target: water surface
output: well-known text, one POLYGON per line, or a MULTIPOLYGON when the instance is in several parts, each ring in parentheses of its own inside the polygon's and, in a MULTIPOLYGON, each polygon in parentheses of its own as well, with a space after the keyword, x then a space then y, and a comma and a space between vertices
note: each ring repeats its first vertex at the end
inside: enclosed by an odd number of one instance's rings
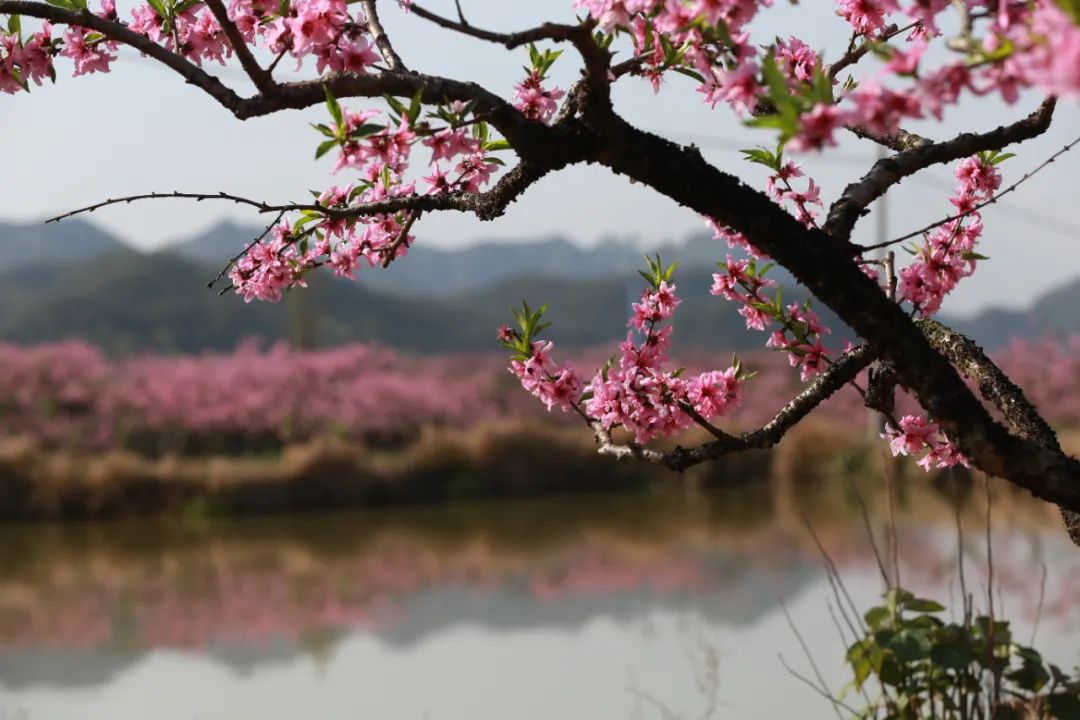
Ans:
MULTIPOLYGON (((799 669, 809 670, 781 602, 835 689, 843 684, 841 639, 828 611, 833 598, 818 550, 802 519, 809 520, 860 606, 875 600, 882 583, 857 504, 841 482, 789 486, 764 484, 702 496, 593 497, 251 520, 0 527, 0 719, 88 720, 422 718, 498 719, 716 717, 773 719, 836 717, 826 702, 782 669, 778 653, 799 669)), ((1070 667, 1080 661, 1080 556, 1048 510, 1033 502, 997 497, 994 510, 995 593, 1025 640, 1039 618, 1037 643, 1051 659, 1070 667), (1043 562, 1048 570, 1044 594, 1040 592, 1043 562)), ((897 513, 902 582, 945 603, 958 600, 956 528, 949 500, 931 490, 905 491, 897 513)), ((968 590, 985 593, 984 504, 977 490, 962 511, 968 590)), ((871 491, 867 497, 874 531, 884 530, 884 499, 871 491)))

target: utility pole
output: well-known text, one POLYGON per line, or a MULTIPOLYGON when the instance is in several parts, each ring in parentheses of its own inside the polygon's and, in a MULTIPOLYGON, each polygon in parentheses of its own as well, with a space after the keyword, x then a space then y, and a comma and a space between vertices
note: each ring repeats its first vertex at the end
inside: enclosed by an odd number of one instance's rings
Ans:
MULTIPOLYGON (((888 240, 888 209, 887 200, 888 192, 879 197, 875 204, 874 210, 875 220, 875 238, 874 243, 880 245, 888 240)), ((886 283, 885 288, 886 292, 894 291, 890 276, 894 271, 893 263, 886 260, 890 260, 891 251, 883 247, 877 251, 876 260, 880 269, 882 280, 886 283)), ((868 432, 873 440, 886 430, 885 417, 873 410, 868 410, 868 432)), ((884 146, 877 145, 875 161, 884 159, 886 155, 884 146)))

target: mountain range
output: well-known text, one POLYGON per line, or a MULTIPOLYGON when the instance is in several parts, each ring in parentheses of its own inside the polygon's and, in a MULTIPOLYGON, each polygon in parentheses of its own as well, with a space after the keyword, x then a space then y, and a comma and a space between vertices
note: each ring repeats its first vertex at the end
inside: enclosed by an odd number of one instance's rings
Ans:
MULTIPOLYGON (((528 298, 534 305, 550 302, 551 337, 562 346, 586 346, 625 338, 629 305, 641 291, 641 250, 613 239, 587 249, 559 237, 516 243, 487 242, 454 251, 420 246, 386 270, 361 270, 358 282, 318 276, 306 292, 290 293, 283 304, 250 303, 206 289, 206 281, 260 231, 226 222, 156 253, 140 253, 86 221, 72 220, 54 225, 0 225, 0 340, 25 344, 81 337, 117 354, 142 351, 191 352, 232 349, 241 339, 255 337, 267 341, 290 339, 306 344, 331 345, 354 340, 377 342, 415 352, 466 351, 495 349, 494 328, 510 319, 509 308, 528 298)), ((676 320, 675 346, 738 349, 761 348, 761 335, 746 331, 734 305, 708 295, 713 262, 727 252, 704 233, 678 246, 657 247, 662 257, 681 259, 676 278, 683 301, 676 320)), ((946 320, 991 349, 1014 337, 1080 331, 1080 318, 1071 310, 1080 300, 1080 280, 1047 292, 1029 311, 991 309, 971 318, 946 320)), ((793 279, 774 270, 788 301, 802 301, 808 295, 793 279)), ((822 319, 843 337, 843 324, 820 307, 822 319)))

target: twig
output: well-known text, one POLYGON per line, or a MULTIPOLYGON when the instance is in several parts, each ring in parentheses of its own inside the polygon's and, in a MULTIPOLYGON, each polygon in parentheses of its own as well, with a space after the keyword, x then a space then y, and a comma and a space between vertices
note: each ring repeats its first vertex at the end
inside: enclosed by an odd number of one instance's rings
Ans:
POLYGON ((788 673, 798 680, 802 682, 831 703, 839 719, 843 720, 843 716, 840 712, 840 707, 853 715, 858 717, 858 712, 842 701, 834 697, 828 690, 818 686, 812 681, 792 668, 787 662, 781 653, 777 655, 781 664, 788 673))
POLYGON ((398 250, 402 244, 406 242, 409 233, 414 224, 423 212, 418 210, 409 214, 400 231, 393 241, 388 247, 381 251, 382 257, 381 265, 384 269, 388 267, 395 258, 398 250))
POLYGON ((380 21, 376 5, 376 0, 360 0, 364 13, 367 27, 377 48, 392 72, 406 72, 406 68, 400 57, 393 47, 380 21))
POLYGON ((884 562, 877 544, 865 502, 861 493, 858 489, 853 477, 849 474, 848 478, 850 486, 855 495, 860 512, 863 519, 868 538, 880 573, 887 589, 891 586, 891 582, 885 567, 884 562))
POLYGON ((285 213, 281 211, 270 224, 268 224, 262 233, 248 244, 241 252, 233 256, 218 274, 218 275, 207 283, 207 288, 212 289, 217 282, 224 278, 231 268, 254 247, 260 243, 281 220, 285 213))
POLYGON ((1011 185, 965 212, 950 216, 894 239, 880 243, 867 246, 855 246, 860 254, 866 252, 890 246, 923 235, 940 226, 966 217, 996 202, 1002 197, 1014 191, 1025 182, 1051 164, 1055 162, 1057 158, 1068 152, 1080 142, 1079 136, 1057 151, 1038 166, 1024 175, 1011 185))
POLYGON ((269 71, 265 70, 259 65, 239 30, 230 18, 222 0, 205 0, 206 5, 214 16, 226 36, 242 67, 259 91, 266 94, 273 94, 277 88, 277 84, 273 80, 269 71))
MULTIPOLYGON (((832 236, 847 240, 857 221, 871 204, 899 182, 932 165, 946 163, 987 150, 997 149, 1042 135, 1050 126, 1056 105, 1056 98, 1049 96, 1030 114, 1007 125, 982 133, 963 133, 947 141, 923 144, 877 161, 861 179, 848 185, 839 198, 831 206, 823 229, 832 236)), ((856 254, 861 251, 856 247, 856 254)))
POLYGON ((1040 564, 1041 568, 1041 574, 1039 596, 1036 615, 1034 621, 1029 645, 1034 645, 1041 618, 1043 613, 1047 578, 1047 566, 1045 562, 1041 560, 1040 564))

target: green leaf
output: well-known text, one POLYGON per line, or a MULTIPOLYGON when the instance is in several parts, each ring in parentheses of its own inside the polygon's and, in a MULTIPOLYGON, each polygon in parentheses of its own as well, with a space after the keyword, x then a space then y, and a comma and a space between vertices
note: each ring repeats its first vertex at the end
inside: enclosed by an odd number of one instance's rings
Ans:
POLYGON ((8 25, 8 33, 21 36, 21 17, 17 14, 9 16, 8 25))
POLYGON ((1054 0, 1057 4, 1058 7, 1065 11, 1065 14, 1072 18, 1072 22, 1073 22, 1080 26, 1080 0, 1054 0))
POLYGON ((319 144, 316 150, 315 159, 319 159, 332 149, 338 145, 338 142, 335 138, 330 140, 327 140, 319 144))
POLYGON ((376 134, 386 129, 385 126, 371 123, 365 123, 349 133, 348 137, 351 139, 362 139, 376 134))
POLYGON ((677 66, 672 69, 678 73, 682 74, 704 84, 706 81, 704 77, 695 71, 685 66, 677 66))
POLYGON ((488 142, 484 144, 482 149, 486 152, 493 152, 511 149, 512 145, 506 139, 496 139, 488 142))
POLYGON ((318 131, 325 136, 330 138, 335 137, 334 133, 328 126, 324 124, 320 124, 310 123, 310 126, 318 131))
POLYGON ((324 85, 323 87, 326 100, 326 104, 331 116, 335 121, 340 129, 344 124, 342 111, 340 105, 328 87, 324 85))
POLYGON ((937 602, 932 600, 919 598, 914 598, 906 601, 903 605, 904 609, 910 610, 914 612, 940 612, 945 610, 944 606, 937 602))
POLYGON ((1016 157, 1016 153, 995 153, 995 154, 991 161, 991 164, 996 166, 1011 158, 1016 157))
POLYGON ((869 610, 865 613, 864 618, 867 624, 871 629, 876 630, 882 628, 892 616, 885 607, 877 606, 869 610))
POLYGON ((739 151, 745 156, 746 161, 765 166, 773 170, 779 170, 780 160, 774 153, 767 149, 762 147, 758 147, 751 149, 744 149, 739 151))
POLYGON ((406 113, 406 107, 396 98, 389 95, 384 95, 384 99, 398 117, 403 117, 406 113))
POLYGON ((416 92, 411 101, 407 114, 410 126, 414 125, 418 118, 422 109, 422 104, 421 100, 423 89, 421 88, 416 92))

